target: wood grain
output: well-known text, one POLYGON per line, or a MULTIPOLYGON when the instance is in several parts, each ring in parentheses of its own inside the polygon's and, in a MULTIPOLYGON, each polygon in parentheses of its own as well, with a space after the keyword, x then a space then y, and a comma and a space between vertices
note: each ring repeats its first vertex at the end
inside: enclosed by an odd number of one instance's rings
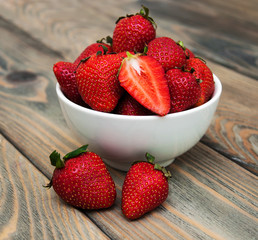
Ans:
MULTIPOLYGON (((223 95, 212 124, 204 138, 191 150, 177 159, 169 168, 173 175, 170 184, 170 193, 167 201, 155 210, 137 221, 129 221, 124 218, 120 210, 121 191, 125 173, 109 168, 116 184, 118 196, 115 204, 112 208, 101 211, 79 211, 66 205, 52 191, 35 188, 51 177, 53 168, 49 163, 48 155, 56 148, 62 155, 80 145, 66 126, 55 93, 55 79, 51 69, 56 61, 72 57, 81 46, 81 40, 74 38, 73 30, 86 37, 82 21, 90 20, 101 4, 96 1, 88 4, 85 11, 79 10, 77 14, 85 19, 72 21, 75 9, 81 8, 82 1, 74 1, 73 5, 68 8, 68 1, 63 1, 64 5, 57 10, 58 1, 30 1, 22 0, 17 6, 10 1, 1 2, 2 7, 0 14, 5 17, 0 19, 0 130, 3 135, 1 143, 1 173, 1 186, 4 186, 4 196, 14 197, 9 199, 13 206, 20 203, 18 210, 22 215, 11 213, 12 207, 6 208, 7 202, 4 198, 0 198, 0 213, 6 213, 4 230, 15 232, 23 237, 25 233, 19 224, 25 224, 25 229, 33 236, 40 237, 39 228, 48 239, 55 238, 75 237, 82 233, 85 239, 107 237, 115 239, 255 239, 257 235, 258 206, 257 177, 232 161, 239 158, 250 171, 256 172, 257 161, 257 111, 255 103, 257 99, 257 81, 243 75, 227 69, 211 61, 207 63, 221 79, 223 86, 223 95), (19 228, 12 228, 11 221, 17 222, 19 228), (60 233, 59 220, 62 227, 67 229, 64 233, 60 233), (20 162, 15 169, 10 166, 17 163, 20 162), (9 20, 14 14, 18 19, 9 20), (61 19, 63 11, 68 13, 61 19), (11 184, 13 190, 7 190, 11 184), (35 181, 36 187, 30 183, 35 181), (71 19, 66 21, 68 15, 71 19), (57 209, 57 214, 52 210, 57 209), (72 38, 74 44, 70 44, 72 38), (7 182, 2 176, 6 176, 7 182)), ((136 3, 128 1, 128 5, 120 10, 121 2, 113 3, 113 10, 100 17, 101 21, 107 22, 124 9, 133 9, 136 3)), ((103 33, 109 30, 99 23, 103 33)), ((89 43, 94 36, 87 36, 89 43)))
POLYGON ((224 1, 200 0, 194 2, 189 0, 181 1, 173 1, 165 0, 157 1, 153 0, 135 2, 129 0, 117 1, 113 0, 109 1, 108 6, 104 7, 102 1, 74 0, 72 5, 68 0, 59 1, 61 0, 53 1, 49 0, 39 1, 21 0, 17 5, 10 1, 1 1, 0 14, 6 19, 15 24, 51 48, 63 53, 68 60, 74 60, 83 49, 89 44, 108 35, 112 36, 113 31, 117 18, 124 15, 138 12, 142 3, 150 8, 150 13, 158 25, 157 32, 159 36, 163 35, 172 37, 176 40, 183 40, 188 47, 198 55, 216 62, 227 67, 251 77, 258 79, 257 57, 258 47, 257 43, 258 35, 257 31, 258 25, 258 19, 257 14, 258 8, 256 0, 241 1, 237 0, 224 1))
POLYGON ((218 65, 207 62, 209 65, 222 81, 223 91, 218 108, 212 122, 207 132, 201 141, 230 159, 244 167, 257 175, 258 173, 258 153, 257 149, 258 139, 258 113, 257 102, 258 83, 257 81, 241 75, 233 71, 226 69, 218 65))
POLYGON ((237 0, 221 1, 204 0, 192 1, 172 1, 166 0, 158 1, 152 0, 150 1, 140 1, 145 5, 149 6, 151 12, 153 17, 157 22, 160 27, 158 32, 162 35, 169 35, 177 40, 181 40, 194 52, 205 59, 208 59, 239 72, 258 80, 257 64, 258 54, 258 47, 257 43, 258 35, 257 31, 258 25, 258 18, 257 14, 258 6, 256 0, 242 1, 237 0))
POLYGON ((0 137, 0 184, 1 188, 0 193, 0 239, 102 239, 109 239, 87 216, 62 202, 52 190, 46 190, 43 186, 50 181, 5 139, 1 134, 0 137))
MULTIPOLYGON (((194 4, 204 11, 198 12, 191 2, 172 2, 164 0, 160 2, 153 1, 149 3, 142 1, 144 5, 149 5, 151 12, 158 21, 159 26, 157 30, 159 35, 164 35, 172 37, 176 40, 182 40, 199 55, 212 60, 210 66, 213 72, 219 76, 223 84, 223 96, 212 125, 207 135, 203 138, 202 142, 210 146, 252 172, 258 175, 257 150, 257 135, 258 127, 256 119, 258 112, 257 108, 249 110, 247 104, 257 104, 257 84, 247 77, 241 76, 234 72, 241 72, 256 79, 258 75, 256 62, 258 49, 256 40, 257 32, 253 30, 258 21, 255 13, 256 5, 254 0, 247 3, 242 3, 232 0, 226 3, 219 1, 206 3, 200 0, 194 4), (218 62, 222 65, 234 69, 233 71, 225 70, 213 62, 218 62), (238 53, 231 54, 230 49, 238 49, 238 53), (249 11, 248 15, 244 16, 244 11, 249 11), (248 44, 244 43, 244 37, 248 40, 248 44), (251 131, 248 125, 251 119, 251 131), (237 82, 234 78, 243 79, 237 82), (228 31, 229 25, 234 27, 228 31), (180 14, 184 11, 188 14, 180 14), (240 22, 236 26, 235 21, 240 22), (232 100, 232 96, 237 99, 232 100), (232 129, 234 134, 230 134, 232 129)), ((106 11, 101 6, 101 1, 75 1, 71 6, 70 1, 63 1, 57 8, 58 1, 43 1, 43 2, 23 0, 17 5, 7 1, 1 3, 0 14, 23 30, 24 38, 37 48, 47 52, 53 50, 51 55, 55 54, 55 61, 64 59, 73 61, 85 46, 104 36, 112 34, 116 17, 129 12, 137 12, 139 8, 138 4, 128 1, 119 2, 111 0, 112 11, 106 11), (94 15, 98 15, 98 19, 93 19, 94 15), (102 36, 100 36, 98 29, 101 29, 102 36)), ((48 60, 49 72, 43 73, 51 76, 52 66, 48 60)), ((22 31, 12 25, 17 31, 22 31)), ((49 86, 50 91, 54 90, 49 86)))

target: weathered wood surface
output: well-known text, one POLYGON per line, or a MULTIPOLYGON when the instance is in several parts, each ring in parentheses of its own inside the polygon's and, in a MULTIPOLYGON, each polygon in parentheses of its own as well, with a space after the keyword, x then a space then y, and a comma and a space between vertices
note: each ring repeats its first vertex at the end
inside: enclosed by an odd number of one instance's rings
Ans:
POLYGON ((69 206, 65 205, 57 196, 53 191, 46 190, 43 186, 50 181, 18 151, 0 134, 0 184, 1 188, 0 213, 0 239, 101 239, 109 239, 86 215, 69 206))
POLYGON ((87 45, 112 33, 117 18, 126 14, 138 12, 142 3, 149 7, 151 15, 158 24, 158 35, 164 35, 173 37, 177 40, 182 40, 195 52, 220 64, 233 69, 253 78, 258 79, 258 70, 257 66, 258 48, 257 44, 258 34, 257 29, 258 27, 257 0, 249 0, 245 1, 233 0, 226 1, 222 0, 212 1, 214 0, 180 1, 161 0, 141 1, 137 2, 128 0, 118 1, 113 0, 106 3, 102 1, 78 0, 68 1, 70 0, 58 0, 32 1, 28 0, 14 1, 2 1, 1 2, 0 14, 6 19, 14 23, 22 29, 29 33, 34 37, 53 49, 58 50, 68 59, 75 59, 82 49, 87 45))
MULTIPOLYGON (((223 63, 228 56, 216 51, 201 47, 198 54, 208 57, 208 63, 212 69, 221 79, 223 86, 223 94, 212 124, 204 138, 191 150, 177 159, 169 168, 173 175, 170 184, 170 193, 166 202, 155 211, 134 222, 128 221, 123 217, 120 209, 121 191, 125 173, 109 168, 117 186, 118 196, 116 203, 112 208, 102 211, 80 211, 70 207, 58 199, 52 190, 46 190, 41 187, 51 176, 53 169, 47 157, 54 148, 63 154, 80 145, 72 136, 62 116, 55 92, 55 80, 52 70, 52 64, 61 59, 72 60, 88 44, 103 36, 110 35, 114 26, 108 24, 124 13, 138 11, 139 5, 132 1, 109 1, 110 6, 101 8, 103 1, 62 1, 62 5, 57 1, 24 1, 0 1, 0 89, 0 130, 2 134, 0 144, 0 173, 0 203, 0 239, 21 239, 30 236, 40 239, 69 239, 73 238, 90 239, 218 239, 257 239, 258 203, 257 178, 252 172, 257 173, 258 133, 257 92, 258 88, 255 70, 250 76, 244 68, 242 62, 230 60, 228 64, 223 63), (97 20, 93 18, 98 12, 102 13, 97 20), (237 165, 232 160, 241 164, 237 165)), ((194 49, 199 47, 198 39, 205 34, 201 29, 208 30, 207 23, 188 25, 182 16, 171 22, 171 27, 166 14, 162 15, 158 11, 159 6, 153 0, 150 7, 159 18, 161 24, 159 32, 182 39, 194 49)), ((250 39, 248 48, 243 47, 243 39, 232 31, 240 50, 254 56, 252 51, 258 47, 254 40, 256 32, 247 27, 250 39)), ((250 7, 240 7, 238 11, 250 10, 250 21, 257 17, 253 13, 255 5, 249 0, 250 7)), ((181 2, 176 4, 173 8, 191 8, 181 2)), ((221 39, 228 39, 232 36, 226 34, 224 29, 221 33, 221 39)), ((255 69, 246 56, 247 70, 255 69)), ((162 1, 160 8, 165 8, 166 4, 171 7, 171 2, 162 1)), ((232 13, 231 18, 241 20, 244 16, 240 17, 232 13)), ((233 4, 232 9, 238 8, 233 4)), ((213 9, 219 9, 219 1, 217 7, 213 9)))
MULTIPOLYGON (((45 48, 50 48, 59 55, 59 59, 65 59, 72 62, 84 48, 89 44, 108 35, 112 36, 116 20, 119 16, 139 11, 141 3, 150 7, 151 14, 158 24, 157 32, 158 36, 169 36, 176 40, 181 40, 198 55, 221 65, 211 66, 212 70, 221 78, 224 88, 228 88, 229 92, 235 93, 233 88, 242 88, 249 97, 240 102, 245 107, 248 103, 257 105, 257 83, 251 83, 253 89, 250 94, 248 84, 239 85, 233 77, 236 71, 257 80, 258 76, 257 58, 258 46, 257 42, 258 36, 258 15, 254 9, 258 11, 256 1, 241 2, 234 0, 226 1, 196 1, 172 2, 167 0, 159 1, 142 1, 138 4, 131 1, 109 1, 109 7, 103 7, 103 1, 73 1, 73 4, 69 1, 32 1, 24 0, 14 4, 10 1, 1 1, 0 14, 7 20, 26 32, 34 40, 44 44, 45 48), (215 66, 223 66, 233 70, 220 74, 223 69, 215 66)), ((205 138, 204 142, 254 173, 258 175, 257 148, 257 124, 258 110, 252 111, 250 117, 242 117, 246 112, 242 113, 236 103, 232 102, 230 108, 226 110, 226 116, 232 119, 231 115, 227 113, 232 107, 238 111, 233 113, 233 121, 226 119, 220 119, 220 123, 227 123, 227 126, 223 125, 217 126, 216 133, 205 138), (233 136, 227 136, 228 132, 233 128, 239 129, 233 132, 233 136), (251 126, 245 124, 250 118, 254 118, 251 126), (220 133, 226 131, 225 135, 220 133)))

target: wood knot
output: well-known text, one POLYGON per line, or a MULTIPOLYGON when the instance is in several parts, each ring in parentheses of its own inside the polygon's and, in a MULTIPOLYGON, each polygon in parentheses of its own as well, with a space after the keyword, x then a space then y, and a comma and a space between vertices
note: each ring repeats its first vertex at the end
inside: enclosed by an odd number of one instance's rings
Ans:
POLYGON ((28 71, 15 71, 10 73, 6 76, 6 80, 13 83, 21 83, 30 82, 36 80, 37 76, 36 74, 28 71))

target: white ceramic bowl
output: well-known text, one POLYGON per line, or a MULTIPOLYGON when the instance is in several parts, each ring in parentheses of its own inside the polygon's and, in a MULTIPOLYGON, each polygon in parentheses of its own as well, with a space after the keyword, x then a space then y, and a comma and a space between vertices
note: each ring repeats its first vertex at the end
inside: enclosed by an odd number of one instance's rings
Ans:
POLYGON ((169 114, 163 117, 157 116, 130 116, 107 113, 96 111, 82 107, 68 100, 62 93, 58 84, 56 86, 56 90, 63 114, 67 123, 71 130, 80 140, 82 144, 89 144, 89 150, 99 154, 108 165, 120 170, 127 171, 133 162, 139 160, 145 160, 145 153, 148 152, 156 157, 156 162, 163 166, 167 166, 172 163, 175 158, 189 150, 200 140, 207 130, 210 124, 217 106, 222 90, 222 86, 220 81, 214 74, 215 88, 213 96, 208 102, 198 107, 188 110, 182 112, 169 114))

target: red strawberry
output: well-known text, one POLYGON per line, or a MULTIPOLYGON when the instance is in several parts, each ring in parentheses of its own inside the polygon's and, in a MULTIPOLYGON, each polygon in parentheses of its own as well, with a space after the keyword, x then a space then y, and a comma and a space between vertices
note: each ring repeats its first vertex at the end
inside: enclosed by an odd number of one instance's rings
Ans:
POLYGON ((171 99, 171 108, 170 112, 172 113, 175 112, 179 112, 190 108, 195 104, 196 104, 199 99, 201 95, 201 89, 200 85, 192 73, 188 72, 185 72, 180 69, 170 69, 170 70, 166 72, 166 78, 167 78, 170 91, 171 99))
POLYGON ((181 46, 185 53, 187 59, 192 58, 196 57, 195 56, 193 52, 192 51, 185 47, 182 41, 178 41, 177 44, 181 46))
POLYGON ((46 187, 50 188, 52 186, 59 197, 69 204, 84 209, 97 209, 108 208, 114 204, 116 196, 115 184, 111 176, 101 158, 95 153, 86 151, 88 145, 86 145, 64 156, 62 161, 60 157, 60 154, 55 151, 50 155, 51 164, 56 167, 50 182, 46 187))
POLYGON ((152 18, 148 17, 149 11, 144 5, 140 12, 134 15, 128 15, 125 17, 121 17, 116 21, 116 26, 113 33, 113 48, 114 52, 118 52, 129 51, 143 52, 145 45, 149 43, 153 39, 156 37, 156 31, 154 26, 156 26, 152 18))
POLYGON ((117 54, 92 55, 87 61, 80 64, 76 72, 76 79, 79 92, 83 99, 92 109, 104 112, 109 112, 113 111, 117 104, 124 91, 124 90, 120 85, 117 76, 123 57, 126 57, 126 52, 117 54))
POLYGON ((151 56, 161 63, 163 67, 166 71, 173 68, 181 68, 186 62, 186 57, 184 51, 181 46, 180 46, 172 39, 168 37, 160 37, 151 41, 148 45, 147 56, 151 56))
POLYGON ((162 65, 153 58, 149 56, 144 56, 139 54, 135 55, 131 55, 130 53, 127 53, 128 57, 124 59, 120 70, 118 78, 122 87, 137 101, 146 108, 162 116, 166 115, 170 109, 170 97, 168 85, 164 72, 162 65))
POLYGON ((112 43, 110 42, 112 41, 110 37, 107 37, 106 39, 107 43, 102 43, 104 39, 102 39, 86 47, 83 51, 77 58, 74 62, 74 63, 77 67, 81 60, 87 58, 93 54, 97 54, 95 53, 100 52, 103 54, 104 52, 109 53, 113 51, 111 46, 108 43, 112 43))
POLYGON ((184 52, 185 50, 185 54, 187 59, 192 58, 196 57, 195 56, 195 54, 190 50, 191 49, 185 48, 184 52))
POLYGON ((122 188, 122 211, 125 216, 131 220, 139 218, 146 213, 151 211, 157 207, 165 201, 168 195, 169 189, 168 179, 172 175, 165 168, 160 166, 156 164, 154 166, 154 157, 147 153, 146 157, 148 161, 146 162, 139 162, 132 165, 127 174, 122 188))
POLYGON ((81 105, 85 105, 78 91, 76 83, 75 75, 76 65, 72 63, 60 61, 60 62, 55 63, 53 67, 53 71, 55 75, 60 86, 61 91, 62 91, 67 98, 73 102, 78 104, 81 105))
POLYGON ((120 100, 115 110, 115 113, 123 115, 139 115, 137 116, 149 115, 153 114, 152 112, 144 107, 132 97, 127 93, 125 93, 123 97, 120 100))
POLYGON ((212 72, 203 60, 199 58, 191 58, 187 60, 185 67, 185 69, 189 71, 192 69, 194 69, 193 75, 198 79, 200 79, 201 92, 201 96, 195 106, 199 106, 208 101, 211 97, 214 91, 215 87, 213 76, 212 72))

